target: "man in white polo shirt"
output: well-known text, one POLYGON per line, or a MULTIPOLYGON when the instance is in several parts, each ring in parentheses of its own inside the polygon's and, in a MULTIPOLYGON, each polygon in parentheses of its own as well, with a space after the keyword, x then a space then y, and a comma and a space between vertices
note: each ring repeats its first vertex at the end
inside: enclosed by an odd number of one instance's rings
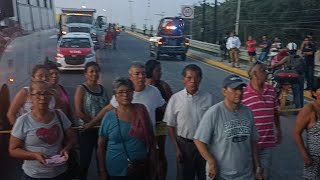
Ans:
POLYGON ((176 148, 177 164, 177 180, 195 180, 196 175, 198 180, 205 180, 205 160, 201 156, 193 142, 193 138, 196 130, 201 119, 206 110, 213 105, 213 99, 212 95, 206 92, 199 90, 199 85, 202 78, 202 70, 197 65, 191 64, 184 67, 182 74, 185 87, 184 89, 172 95, 167 105, 163 121, 166 122, 169 127, 169 131, 172 141, 176 148))
MULTIPOLYGON (((149 114, 151 122, 154 130, 155 126, 155 113, 157 108, 160 108, 165 105, 165 101, 162 97, 160 92, 156 87, 149 85, 145 84, 146 80, 146 77, 145 68, 143 64, 138 62, 133 62, 129 70, 129 79, 133 82, 135 90, 134 93, 132 103, 136 103, 143 104, 146 108, 149 114)), ((114 97, 114 95, 109 103, 114 107, 118 107, 118 103, 114 97)))

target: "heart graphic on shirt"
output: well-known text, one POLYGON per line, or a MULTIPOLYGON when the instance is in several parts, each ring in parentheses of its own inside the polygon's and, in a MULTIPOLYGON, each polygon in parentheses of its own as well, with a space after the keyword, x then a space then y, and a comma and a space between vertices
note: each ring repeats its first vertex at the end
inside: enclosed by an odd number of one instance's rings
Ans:
POLYGON ((46 143, 51 145, 58 141, 58 140, 60 136, 60 129, 58 125, 57 124, 48 129, 46 128, 41 128, 36 131, 36 133, 37 137, 46 143))

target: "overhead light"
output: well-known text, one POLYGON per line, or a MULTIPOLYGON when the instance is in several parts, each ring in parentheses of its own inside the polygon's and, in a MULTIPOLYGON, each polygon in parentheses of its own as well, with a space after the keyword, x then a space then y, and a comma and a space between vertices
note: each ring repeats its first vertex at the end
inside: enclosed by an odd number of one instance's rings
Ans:
POLYGON ((84 6, 83 4, 82 8, 86 8, 85 4, 84 6))

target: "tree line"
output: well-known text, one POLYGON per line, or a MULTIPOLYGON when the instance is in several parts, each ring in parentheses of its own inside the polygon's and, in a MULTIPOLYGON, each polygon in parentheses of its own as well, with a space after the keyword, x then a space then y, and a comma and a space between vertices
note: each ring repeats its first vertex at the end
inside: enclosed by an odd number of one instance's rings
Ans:
MULTIPOLYGON (((305 35, 312 33, 316 41, 320 41, 320 3, 316 0, 241 0, 239 36, 243 44, 249 35, 253 36, 256 40, 260 40, 262 35, 268 35, 269 39, 273 39, 275 37, 279 37, 285 45, 290 41, 296 42, 298 44, 302 41, 305 35)), ((227 32, 234 31, 236 18, 237 6, 237 0, 228 0, 222 3, 218 3, 216 8, 214 4, 210 3, 195 5, 195 18, 192 20, 186 20, 186 31, 193 36, 193 39, 206 41, 207 42, 216 43, 225 36, 227 32), (203 18, 203 9, 205 5, 205 18, 203 18), (214 17, 215 9, 217 10, 217 18, 214 17), (204 34, 202 36, 202 29, 204 34)))

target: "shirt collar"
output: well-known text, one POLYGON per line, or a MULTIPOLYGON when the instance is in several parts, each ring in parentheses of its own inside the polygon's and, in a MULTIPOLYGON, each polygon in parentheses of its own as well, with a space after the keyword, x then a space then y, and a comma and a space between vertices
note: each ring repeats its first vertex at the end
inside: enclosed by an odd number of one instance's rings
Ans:
POLYGON ((183 91, 185 93, 182 93, 186 95, 186 97, 193 97, 197 96, 200 92, 199 90, 194 94, 192 95, 187 92, 186 88, 184 88, 183 91))
MULTIPOLYGON (((250 93, 257 93, 252 87, 252 86, 250 82, 248 82, 246 87, 246 91, 250 93)), ((262 94, 266 94, 264 93, 268 90, 268 86, 265 82, 262 94)))

